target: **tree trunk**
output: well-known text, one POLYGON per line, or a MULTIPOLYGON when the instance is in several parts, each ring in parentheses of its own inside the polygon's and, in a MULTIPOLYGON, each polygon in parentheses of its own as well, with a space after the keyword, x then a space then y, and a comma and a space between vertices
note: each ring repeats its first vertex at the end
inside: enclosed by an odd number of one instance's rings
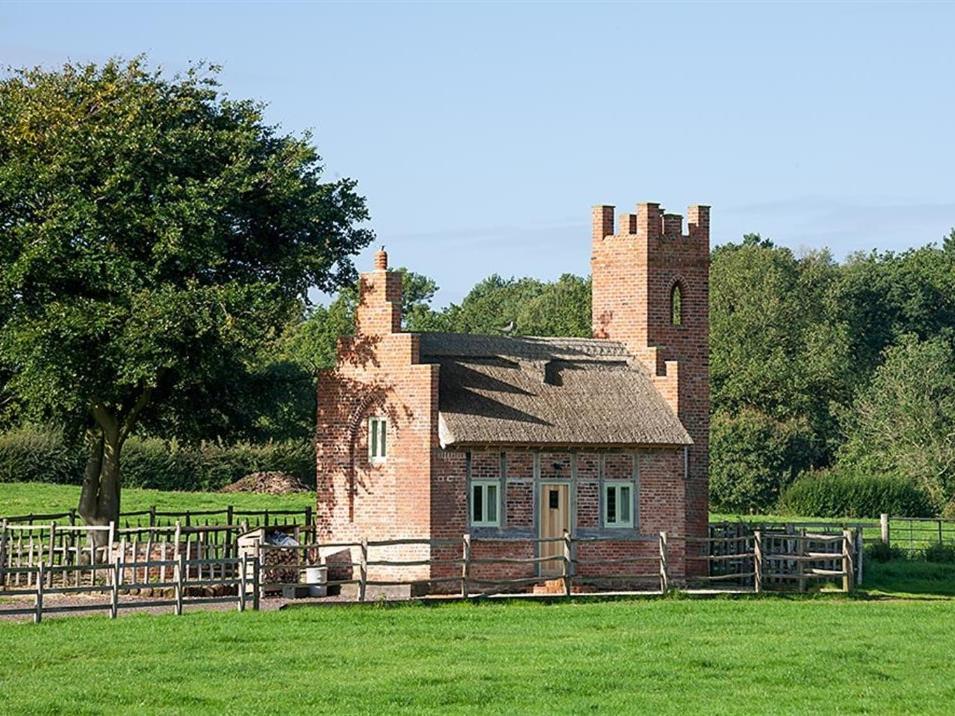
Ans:
MULTIPOLYGON (((87 437, 89 452, 78 508, 78 512, 87 525, 105 526, 112 522, 118 523, 120 510, 120 489, 121 485, 120 458, 122 440, 117 431, 104 430, 98 427, 89 431, 87 437)), ((107 537, 102 530, 90 531, 90 539, 97 548, 106 545, 107 537)))
MULTIPOLYGON (((89 526, 104 526, 119 522, 121 481, 120 458, 121 450, 140 413, 149 403, 152 391, 146 387, 128 410, 116 409, 95 401, 91 407, 91 416, 94 422, 87 433, 89 452, 78 509, 80 515, 89 526)), ((106 545, 108 538, 103 530, 90 531, 90 541, 99 548, 106 545)))

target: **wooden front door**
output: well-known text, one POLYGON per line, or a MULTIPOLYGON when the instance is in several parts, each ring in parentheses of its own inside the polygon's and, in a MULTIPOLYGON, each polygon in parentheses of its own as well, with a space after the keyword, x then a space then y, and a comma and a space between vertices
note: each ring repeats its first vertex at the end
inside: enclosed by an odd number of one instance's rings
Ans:
MULTIPOLYGON (((569 531, 570 525, 569 486, 565 483, 541 483, 539 526, 540 525, 540 539, 562 538, 565 531, 569 531)), ((547 576, 561 575, 563 568, 563 560, 564 548, 562 541, 540 543, 540 558, 553 557, 557 559, 541 562, 541 576, 547 576)))

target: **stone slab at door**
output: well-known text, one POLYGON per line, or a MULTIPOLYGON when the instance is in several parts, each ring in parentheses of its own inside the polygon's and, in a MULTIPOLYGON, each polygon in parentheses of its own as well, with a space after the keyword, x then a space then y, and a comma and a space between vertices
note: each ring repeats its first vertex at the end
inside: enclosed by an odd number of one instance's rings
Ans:
MULTIPOLYGON (((539 501, 540 509, 539 522, 541 539, 562 538, 565 530, 569 531, 570 527, 569 487, 567 483, 542 483, 540 487, 541 492, 539 501)), ((562 574, 564 547, 562 541, 540 542, 540 558, 554 557, 555 559, 541 562, 540 576, 556 576, 562 574)))

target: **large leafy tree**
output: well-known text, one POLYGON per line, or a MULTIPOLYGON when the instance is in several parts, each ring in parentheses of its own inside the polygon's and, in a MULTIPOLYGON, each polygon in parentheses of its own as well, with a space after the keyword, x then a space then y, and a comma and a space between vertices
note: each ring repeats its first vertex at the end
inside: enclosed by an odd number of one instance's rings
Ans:
POLYGON ((849 347, 845 325, 831 305, 830 294, 840 269, 826 252, 798 257, 758 235, 747 235, 741 243, 721 246, 712 253, 710 307, 711 334, 710 353, 713 422, 711 426, 711 490, 715 504, 740 509, 765 509, 772 506, 781 489, 802 470, 828 464, 837 446, 838 430, 835 408, 850 400, 849 347))
POLYGON ((356 225, 368 217, 353 180, 323 181, 321 164, 309 138, 284 135, 264 121, 261 103, 226 98, 221 92, 214 67, 195 66, 184 75, 171 78, 139 59, 95 65, 68 65, 57 71, 30 69, 13 72, 0 83, 0 318, 0 357, 12 377, 6 386, 32 413, 83 427, 90 447, 79 510, 88 523, 101 524, 116 518, 120 507, 120 460, 123 443, 139 423, 156 424, 184 434, 220 412, 221 396, 279 334, 313 286, 329 292, 354 281, 354 268, 349 257, 372 240, 371 232, 356 225))
POLYGON ((901 336, 898 343, 886 350, 883 362, 843 416, 847 440, 840 450, 839 468, 874 474, 902 475, 924 489, 940 507, 955 496, 955 352, 949 340, 939 335, 921 342, 916 335, 901 336))

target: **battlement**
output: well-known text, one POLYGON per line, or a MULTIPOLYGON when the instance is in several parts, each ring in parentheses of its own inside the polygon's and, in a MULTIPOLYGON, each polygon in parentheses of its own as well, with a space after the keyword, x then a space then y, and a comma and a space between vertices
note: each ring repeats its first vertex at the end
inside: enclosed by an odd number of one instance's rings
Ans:
POLYGON ((636 213, 622 213, 615 222, 614 212, 615 207, 611 205, 598 205, 593 208, 593 240, 601 240, 611 236, 636 236, 657 239, 675 240, 680 239, 702 239, 708 244, 709 236, 709 206, 701 205, 693 205, 688 208, 687 217, 687 233, 683 233, 683 215, 666 213, 659 203, 641 203, 636 206, 636 213))
MULTIPOLYGON (((666 212, 659 203, 639 203, 635 212, 616 216, 613 205, 594 206, 591 263, 592 289, 592 336, 624 342, 630 353, 645 365, 662 395, 680 416, 692 422, 696 404, 707 399, 700 377, 707 375, 710 211, 708 206, 689 206, 684 227, 684 215, 666 212)), ((704 442, 704 427, 691 431, 694 441, 704 442)))

